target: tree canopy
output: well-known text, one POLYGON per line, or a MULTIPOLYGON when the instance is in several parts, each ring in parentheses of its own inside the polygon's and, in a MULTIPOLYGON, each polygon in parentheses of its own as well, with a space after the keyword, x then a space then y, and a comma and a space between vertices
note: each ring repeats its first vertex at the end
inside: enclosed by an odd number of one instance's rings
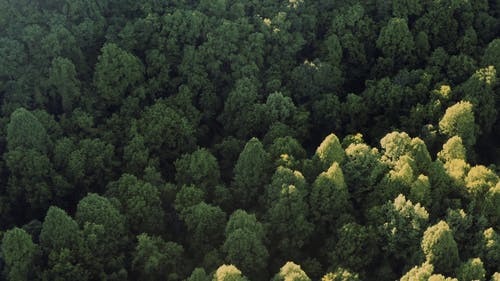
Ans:
POLYGON ((98 0, 0 0, 0 280, 31 281, 110 281, 157 280, 180 281, 376 281, 380 280, 463 281, 500 281, 500 0, 318 0, 199 0, 98 0))

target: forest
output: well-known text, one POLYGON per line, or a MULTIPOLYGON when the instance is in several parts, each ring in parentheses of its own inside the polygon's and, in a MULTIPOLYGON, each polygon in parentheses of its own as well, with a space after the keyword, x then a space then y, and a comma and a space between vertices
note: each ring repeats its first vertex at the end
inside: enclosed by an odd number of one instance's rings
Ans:
POLYGON ((500 0, 52 0, 0 0, 0 280, 19 281, 372 281, 500 281, 500 0))

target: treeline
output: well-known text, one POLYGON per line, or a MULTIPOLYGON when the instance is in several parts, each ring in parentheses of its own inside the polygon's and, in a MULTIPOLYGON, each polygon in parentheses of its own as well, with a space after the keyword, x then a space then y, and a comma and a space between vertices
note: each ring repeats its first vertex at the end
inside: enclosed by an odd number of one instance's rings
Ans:
POLYGON ((0 264, 3 280, 170 280, 204 281, 269 280, 276 281, 429 280, 500 280, 500 124, 499 119, 500 1, 410 0, 327 1, 207 0, 196 1, 128 0, 0 0, 0 264))

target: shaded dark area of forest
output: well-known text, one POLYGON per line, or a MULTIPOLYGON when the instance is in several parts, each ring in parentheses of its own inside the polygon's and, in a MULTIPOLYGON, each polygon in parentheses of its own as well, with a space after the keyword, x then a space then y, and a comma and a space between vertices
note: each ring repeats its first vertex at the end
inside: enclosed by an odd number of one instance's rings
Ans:
POLYGON ((0 280, 87 281, 99 280, 234 281, 350 281, 369 280, 446 281, 500 281, 500 79, 500 0, 315 0, 168 0, 0 0, 0 280))

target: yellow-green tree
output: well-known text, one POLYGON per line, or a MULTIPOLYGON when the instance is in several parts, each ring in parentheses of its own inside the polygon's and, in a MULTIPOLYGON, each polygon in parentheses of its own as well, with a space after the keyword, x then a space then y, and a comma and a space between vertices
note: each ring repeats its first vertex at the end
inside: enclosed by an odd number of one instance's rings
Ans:
POLYGON ((421 244, 422 249, 428 262, 434 266, 436 272, 447 273, 452 273, 459 262, 458 248, 453 236, 453 233, 446 222, 441 221, 436 224, 427 228, 424 233, 421 244))

